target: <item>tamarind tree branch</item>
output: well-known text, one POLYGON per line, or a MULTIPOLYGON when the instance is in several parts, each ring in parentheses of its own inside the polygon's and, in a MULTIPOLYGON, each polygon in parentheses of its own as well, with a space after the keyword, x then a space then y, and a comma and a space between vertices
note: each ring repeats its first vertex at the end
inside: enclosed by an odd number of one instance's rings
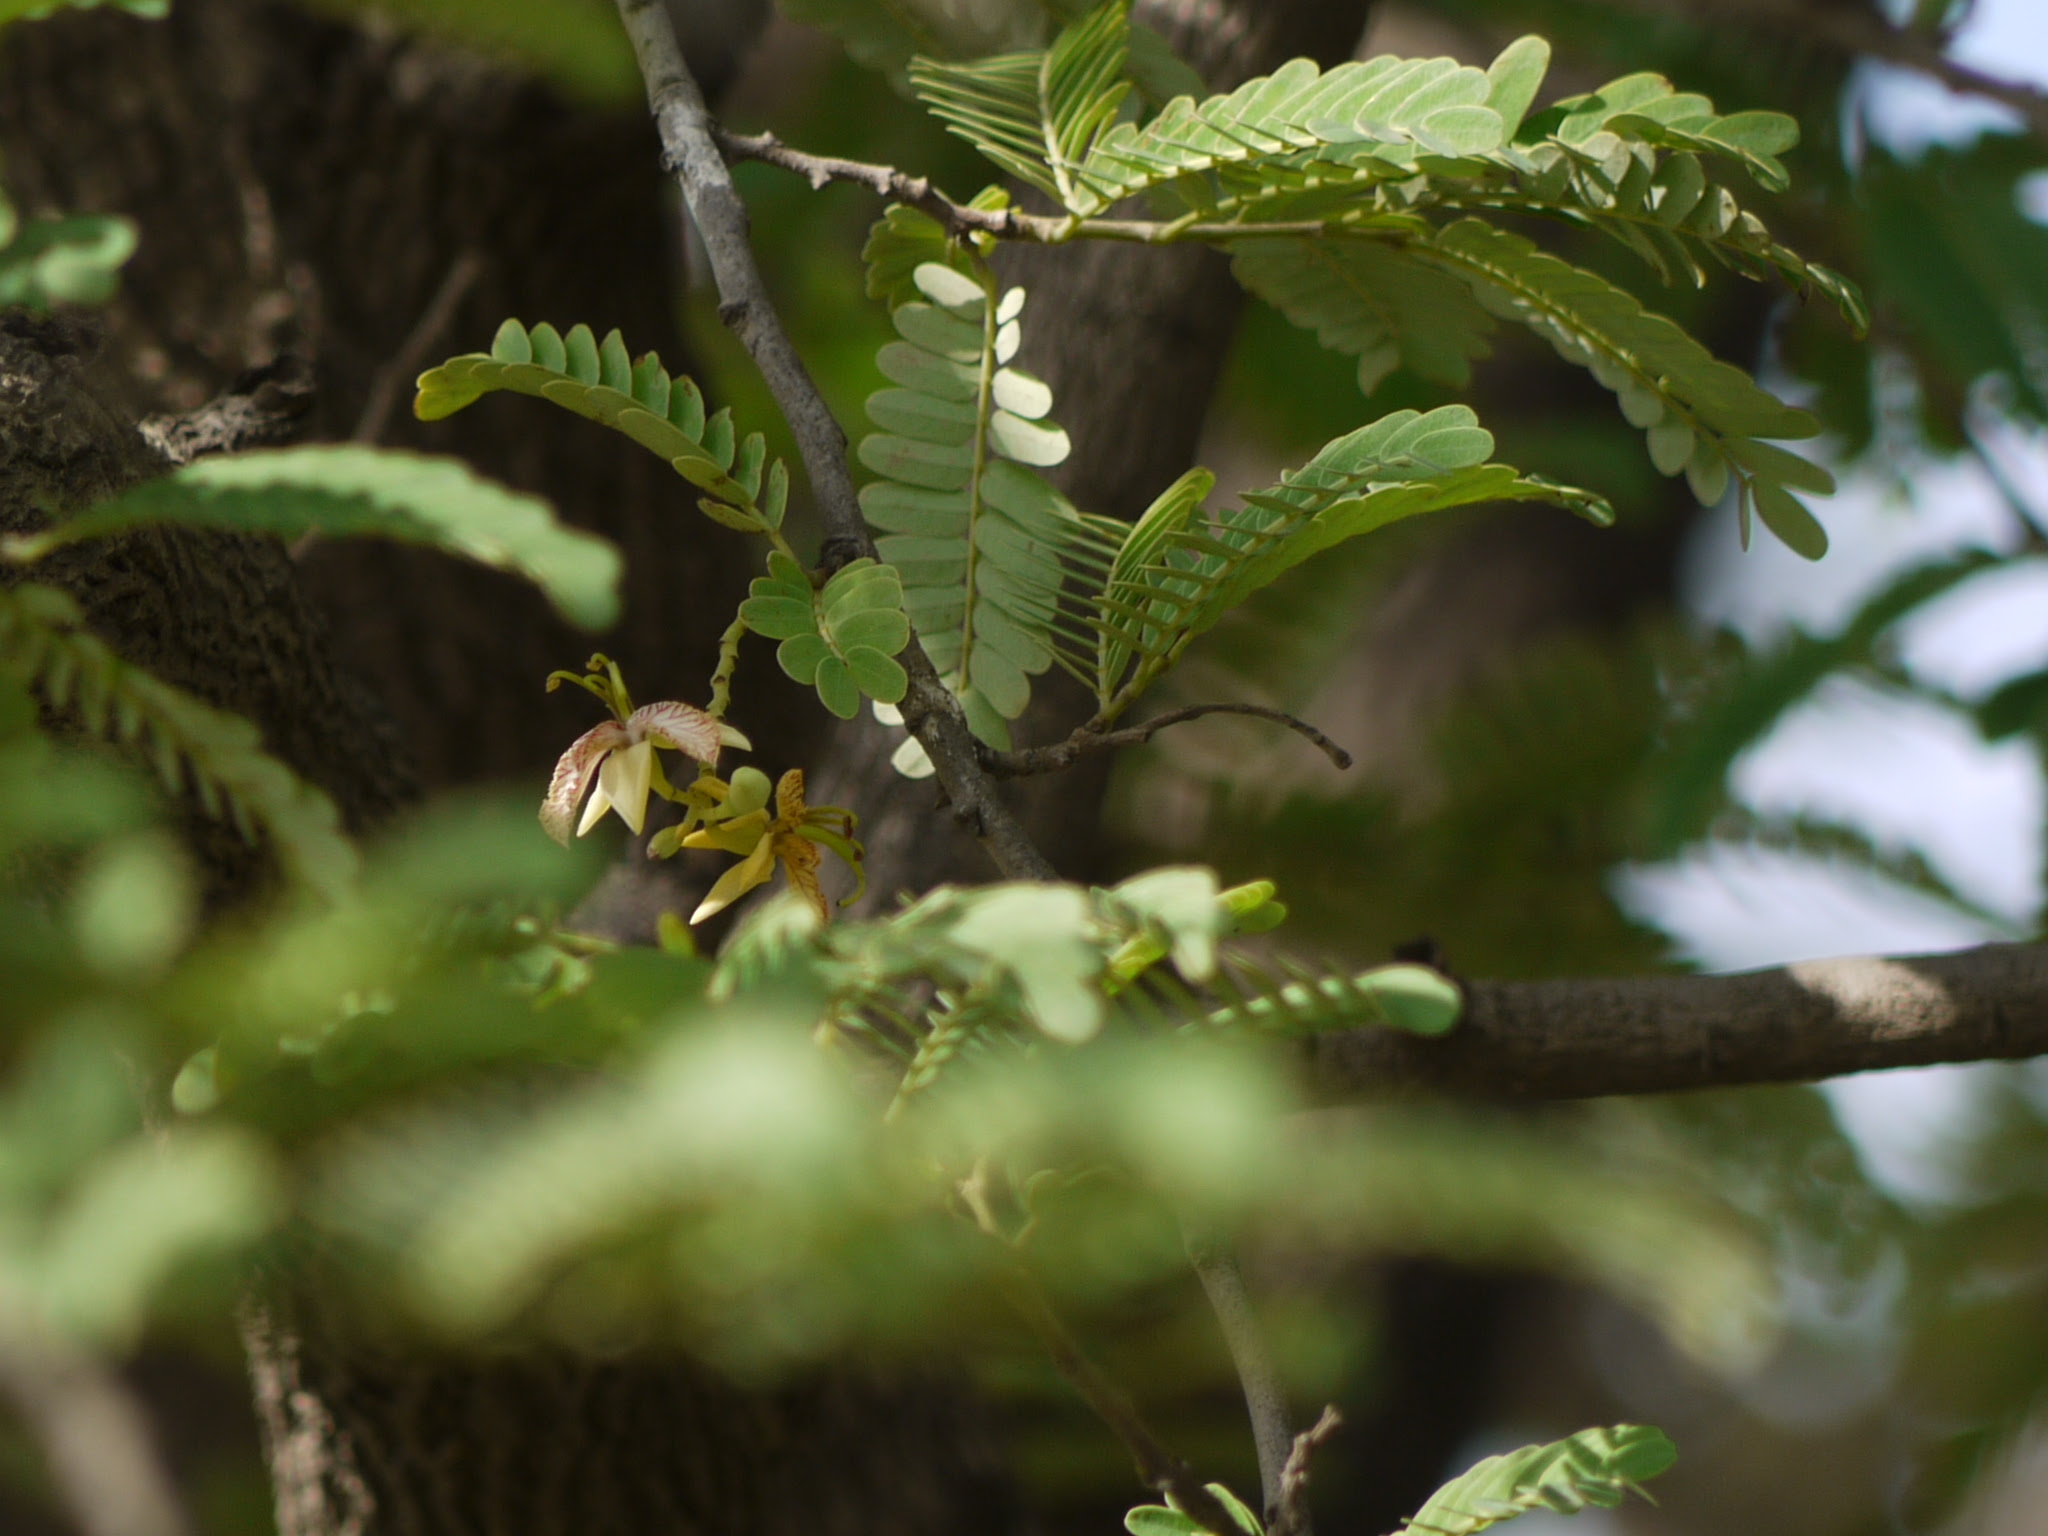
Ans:
POLYGON ((713 129, 715 141, 731 160, 755 160, 803 176, 815 190, 836 181, 862 186, 887 199, 922 209, 954 234, 983 233, 1002 239, 1041 244, 1061 244, 1082 238, 1155 245, 1293 236, 1308 238, 1342 236, 1348 232, 1384 239, 1386 230, 1361 227, 1366 216, 1362 210, 1323 219, 1231 221, 1080 218, 1064 215, 1033 215, 1014 208, 983 210, 956 202, 923 177, 913 177, 890 166, 813 154, 790 147, 771 132, 746 137, 713 129))
POLYGON ((1304 1046, 1311 1088, 1332 1101, 1426 1091, 1493 1100, 1558 1100, 1816 1080, 1876 1069, 2048 1055, 2048 944, 2001 944, 1935 956, 1831 958, 1738 975, 1465 983, 1467 1014, 1451 1033, 1431 1041, 1384 1030, 1343 1031, 1310 1039, 1304 1046))
POLYGON ((1001 751, 982 746, 980 753, 981 765, 995 777, 1023 777, 1065 770, 1087 755, 1141 745, 1165 728, 1210 715, 1231 714, 1267 720, 1286 726, 1319 748, 1339 770, 1351 767, 1352 756, 1316 727, 1278 708, 1249 703, 1221 702, 1189 706, 1164 713, 1138 725, 1110 731, 1078 730, 1062 741, 1045 746, 1001 751))
MULTIPOLYGON (((877 553, 859 508, 846 458, 847 439, 787 336, 750 249, 748 216, 714 138, 714 127, 700 90, 689 72, 663 0, 615 0, 634 51, 663 147, 666 168, 675 176, 703 242, 719 293, 721 320, 739 337, 760 370, 796 440, 826 533, 821 561, 828 570, 877 553)), ((899 659, 910 680, 900 707, 905 724, 926 750, 955 818, 975 835, 1003 875, 1016 879, 1054 879, 1057 872, 1001 799, 979 760, 977 745, 958 706, 914 635, 899 659)))
POLYGON ((792 148, 771 132, 740 136, 715 127, 714 141, 729 161, 756 161, 801 175, 816 191, 836 181, 865 187, 886 199, 918 208, 944 225, 950 235, 985 233, 1004 238, 1034 238, 1051 241, 1072 224, 1067 218, 1029 214, 1014 208, 983 210, 956 203, 926 177, 910 175, 889 166, 814 154, 792 148))
POLYGON ((1309 1429, 1294 1436, 1280 1476, 1281 1495, 1278 1513, 1268 1520, 1268 1536, 1311 1536, 1307 1495, 1313 1457, 1343 1424, 1342 1416, 1334 1405, 1326 1405, 1315 1424, 1309 1429))

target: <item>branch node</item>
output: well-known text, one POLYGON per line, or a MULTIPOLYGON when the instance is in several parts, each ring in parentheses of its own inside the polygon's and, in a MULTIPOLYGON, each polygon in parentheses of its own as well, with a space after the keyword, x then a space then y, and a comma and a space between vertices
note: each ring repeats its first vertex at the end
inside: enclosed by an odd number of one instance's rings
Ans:
MULTIPOLYGON (((719 293, 721 319, 748 348, 796 440, 826 538, 844 541, 862 557, 876 554, 846 461, 846 437, 781 324, 749 245, 747 211, 731 181, 724 154, 744 154, 808 174, 814 168, 873 186, 878 170, 886 187, 896 172, 807 157, 796 163, 768 139, 738 140, 717 130, 685 61, 667 10, 653 0, 614 0, 641 72, 664 151, 662 163, 677 181, 696 226, 719 293)), ((1053 879, 1052 865, 997 798, 978 763, 965 722, 914 635, 900 657, 914 691, 933 690, 945 698, 944 708, 928 696, 921 711, 904 713, 955 802, 969 807, 976 833, 998 868, 1011 879, 1053 879)))
POLYGON ((1281 1474, 1279 1504, 1269 1524, 1268 1536, 1311 1536, 1307 1497, 1311 1463, 1317 1451, 1342 1425, 1342 1416, 1334 1405, 1327 1405, 1312 1428, 1295 1436, 1281 1474))

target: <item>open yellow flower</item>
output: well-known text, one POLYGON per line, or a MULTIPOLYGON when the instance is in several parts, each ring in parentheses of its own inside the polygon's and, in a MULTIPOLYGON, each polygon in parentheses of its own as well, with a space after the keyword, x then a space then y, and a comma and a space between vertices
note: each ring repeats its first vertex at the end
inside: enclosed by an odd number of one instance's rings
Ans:
POLYGON ((655 749, 673 749, 704 763, 715 763, 722 745, 750 746, 742 734, 702 709, 676 700, 645 705, 616 720, 606 721, 577 739, 559 760, 539 816, 544 828, 557 842, 567 845, 571 834, 583 836, 611 809, 637 834, 644 828, 647 798, 662 777, 655 749), (589 798, 579 822, 575 813, 588 789, 589 798))
POLYGON ((708 824, 682 839, 683 848, 714 848, 743 857, 720 877, 689 920, 696 924, 724 909, 746 892, 769 881, 779 861, 790 884, 816 910, 821 920, 829 919, 829 909, 818 876, 823 848, 831 848, 853 869, 860 884, 852 901, 864 887, 861 845, 852 838, 853 813, 838 807, 806 807, 803 770, 791 769, 777 783, 774 815, 763 805, 746 813, 708 824))

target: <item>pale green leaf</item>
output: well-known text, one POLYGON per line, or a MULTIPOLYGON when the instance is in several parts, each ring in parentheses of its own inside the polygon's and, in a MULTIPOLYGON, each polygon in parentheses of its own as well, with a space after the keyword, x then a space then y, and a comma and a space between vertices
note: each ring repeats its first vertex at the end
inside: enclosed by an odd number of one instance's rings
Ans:
POLYGON ((371 535, 431 546, 532 579, 569 620, 590 629, 605 629, 617 618, 621 560, 610 542, 559 523, 545 502, 481 478, 459 461, 350 445, 319 445, 203 458, 8 547, 15 558, 38 558, 52 548, 156 523, 298 537, 313 531, 329 537, 371 535))
POLYGON ((499 328, 491 353, 458 355, 420 377, 414 409, 421 421, 440 420, 469 406, 488 392, 507 391, 541 398, 621 432, 669 463, 676 472, 730 511, 717 520, 748 531, 777 523, 788 474, 778 461, 767 467, 766 484, 783 488, 773 517, 756 501, 754 494, 732 473, 736 443, 728 411, 706 418, 702 394, 688 378, 669 376, 651 352, 628 368, 623 340, 613 331, 602 344, 615 387, 599 381, 608 367, 588 326, 574 326, 566 339, 546 323, 527 329, 509 320, 499 328), (665 415, 649 408, 657 400, 665 404, 665 415), (524 347, 514 336, 524 332, 524 347))
POLYGON ((1571 1515, 1589 1507, 1614 1508, 1642 1482, 1667 1470, 1676 1460, 1676 1450, 1660 1431, 1644 1426, 1625 1425, 1609 1429, 1588 1429, 1566 1439, 1487 1458, 1441 1489, 1397 1532, 1395 1536, 1469 1536, 1539 1508, 1571 1515))

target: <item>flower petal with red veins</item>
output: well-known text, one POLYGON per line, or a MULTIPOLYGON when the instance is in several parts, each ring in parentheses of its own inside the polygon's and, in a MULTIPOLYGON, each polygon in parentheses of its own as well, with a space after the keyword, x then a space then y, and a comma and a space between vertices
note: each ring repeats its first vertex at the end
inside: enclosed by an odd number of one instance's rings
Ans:
POLYGON ((829 907, 818 876, 822 855, 820 849, 808 840, 791 832, 776 837, 776 851, 791 887, 803 896, 817 913, 822 923, 830 920, 829 907))
POLYGON ((784 773, 776 786, 777 821, 781 826, 792 829, 803 820, 806 811, 804 774, 802 769, 790 769, 784 773))
POLYGON ((606 721, 579 737, 559 759, 539 814, 544 830, 557 842, 567 847, 575 824, 576 812, 594 773, 607 755, 630 739, 625 727, 616 721, 606 721))
POLYGON ((704 710, 678 701, 661 701, 643 706, 628 717, 627 726, 637 739, 646 740, 680 751, 701 762, 715 763, 721 744, 720 722, 704 710))

